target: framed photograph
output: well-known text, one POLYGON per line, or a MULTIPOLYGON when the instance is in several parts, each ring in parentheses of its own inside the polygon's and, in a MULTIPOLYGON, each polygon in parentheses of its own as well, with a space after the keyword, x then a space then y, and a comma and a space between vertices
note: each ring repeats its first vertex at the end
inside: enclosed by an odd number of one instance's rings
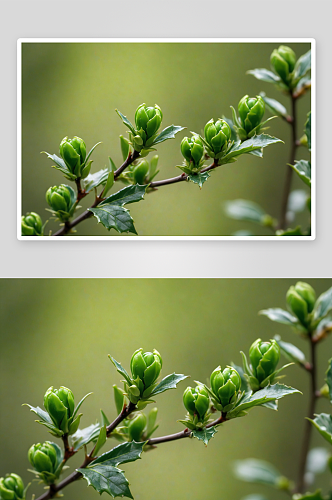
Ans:
POLYGON ((18 239, 23 240, 105 239, 190 239, 314 240, 316 233, 315 175, 315 39, 18 39, 18 239))

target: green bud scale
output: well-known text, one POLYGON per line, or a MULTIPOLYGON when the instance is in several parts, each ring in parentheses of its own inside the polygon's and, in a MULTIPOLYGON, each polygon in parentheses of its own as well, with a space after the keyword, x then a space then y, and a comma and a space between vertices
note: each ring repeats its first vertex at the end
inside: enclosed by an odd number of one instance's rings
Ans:
POLYGON ((205 418, 210 406, 210 401, 208 392, 203 385, 198 385, 196 388, 189 387, 184 391, 183 398, 183 402, 185 407, 191 416, 197 416, 199 421, 203 421, 205 418))
POLYGON ((142 347, 134 352, 131 359, 130 366, 133 384, 129 386, 127 390, 130 401, 135 404, 140 400, 138 399, 146 398, 150 395, 155 385, 161 371, 162 365, 162 358, 157 350, 153 350, 153 352, 143 352, 142 347))
POLYGON ((278 74, 283 82, 287 85, 291 83, 292 76, 291 74, 295 67, 296 60, 296 56, 294 52, 290 47, 285 46, 281 46, 277 49, 273 50, 270 59, 272 69, 278 74))
POLYGON ((0 500, 25 500, 25 494, 24 485, 22 479, 16 474, 12 473, 7 475, 4 477, 0 478, 0 500))
POLYGON ((21 227, 22 235, 25 236, 43 236, 43 226, 41 217, 36 213, 35 212, 31 212, 21 217, 21 227))
POLYGON ((226 149, 230 140, 231 136, 231 128, 225 120, 219 119, 215 122, 212 118, 205 126, 204 131, 205 140, 209 148, 208 152, 210 157, 214 157, 222 151, 226 149))
POLYGON ((219 411, 226 412, 230 411, 235 405, 240 394, 241 382, 241 378, 238 372, 233 367, 227 367, 223 370, 219 365, 212 373, 210 379, 211 389, 214 395, 214 404, 219 411))
POLYGON ((249 356, 252 370, 252 374, 257 380, 260 387, 268 377, 270 377, 269 382, 273 382, 273 377, 271 377, 275 371, 278 363, 280 359, 280 349, 278 343, 274 339, 266 342, 257 339, 251 346, 249 350, 249 356))
POLYGON ((46 200, 53 212, 61 221, 65 221, 69 219, 73 214, 75 209, 76 203, 76 195, 74 190, 69 186, 62 184, 63 185, 51 187, 47 190, 46 195, 46 200))
POLYGON ((56 479, 58 479, 62 468, 63 453, 60 447, 54 443, 47 441, 45 443, 33 445, 29 450, 28 454, 28 458, 31 464, 38 473, 38 476, 47 484, 53 484, 56 479))
POLYGON ((78 428, 80 415, 74 421, 74 397, 72 391, 71 391, 65 387, 60 387, 60 389, 54 389, 50 387, 45 394, 44 399, 44 406, 56 427, 65 434, 74 434, 78 428))

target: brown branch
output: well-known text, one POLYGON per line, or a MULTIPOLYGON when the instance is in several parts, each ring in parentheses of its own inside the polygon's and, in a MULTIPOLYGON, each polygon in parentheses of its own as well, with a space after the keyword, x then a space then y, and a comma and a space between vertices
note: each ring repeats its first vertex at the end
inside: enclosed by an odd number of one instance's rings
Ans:
MULTIPOLYGON (((188 175, 184 173, 183 173, 179 175, 179 176, 171 178, 153 182, 149 184, 149 188, 156 188, 161 186, 175 183, 183 181, 185 181, 188 179, 188 175)), ((201 172, 202 173, 206 172, 219 166, 218 164, 218 160, 215 159, 213 163, 209 166, 202 169, 201 172)))

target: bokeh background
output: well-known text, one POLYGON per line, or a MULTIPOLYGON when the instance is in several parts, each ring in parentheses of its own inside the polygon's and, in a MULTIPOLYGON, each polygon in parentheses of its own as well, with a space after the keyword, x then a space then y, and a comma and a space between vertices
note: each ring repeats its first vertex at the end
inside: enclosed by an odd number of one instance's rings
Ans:
MULTIPOLYGON (((94 391, 83 405, 82 427, 89 425, 98 418, 101 407, 111 420, 116 416, 111 386, 122 379, 106 356, 110 353, 128 369, 131 355, 140 346, 147 350, 158 349, 164 358, 163 375, 174 372, 191 375, 190 385, 195 380, 206 381, 215 366, 241 362, 240 350, 247 351, 256 338, 268 339, 279 333, 285 341, 293 342, 307 353, 305 343, 286 326, 277 324, 257 314, 260 309, 271 307, 285 307, 285 292, 296 280, 288 279, 1 279, 0 284, 1 358, 0 363, 1 397, 1 443, 0 476, 13 471, 21 475, 26 483, 32 479, 26 454, 32 444, 52 438, 44 427, 35 423, 35 416, 22 403, 42 406, 44 393, 48 387, 64 385, 72 389, 77 403, 86 392, 94 391)), ((281 500, 283 494, 266 488, 239 482, 231 476, 232 460, 253 457, 270 460, 287 476, 295 478, 306 409, 309 379, 304 371, 294 365, 287 369, 285 382, 302 391, 304 395, 292 395, 280 401, 278 413, 261 407, 254 409, 246 416, 223 425, 207 447, 195 440, 184 440, 160 445, 157 450, 144 454, 142 461, 124 466, 135 500, 203 499, 240 499, 247 494, 257 491, 265 493, 270 500, 281 500)), ((160 426, 155 436, 181 431, 183 426, 175 421, 185 415, 181 395, 187 384, 184 380, 177 389, 157 396, 160 426)), ((96 499, 98 494, 82 480, 65 490, 65 498, 85 500, 96 499)), ((332 341, 329 337, 319 349, 319 384, 323 384, 327 361, 331 357, 332 341)), ((332 286, 332 279, 306 279, 320 293, 332 286)), ((318 412, 331 412, 328 400, 318 400, 318 412)), ((317 432, 313 432, 313 445, 325 447, 326 443, 317 432)), ((80 455, 69 462, 71 468, 79 466, 82 460, 80 455)), ((328 487, 329 473, 318 481, 324 487, 328 487)), ((42 487, 34 485, 31 491, 42 492, 42 487)), ((117 445, 112 439, 107 446, 117 445)))
MULTIPOLYGON (((126 134, 126 129, 115 112, 116 107, 133 122, 136 108, 143 102, 149 105, 159 104, 163 112, 163 127, 173 124, 185 126, 187 130, 178 134, 175 140, 170 140, 158 146, 160 172, 157 179, 172 177, 180 172, 174 167, 182 162, 180 140, 191 131, 201 132, 208 120, 224 115, 231 117, 230 104, 235 107, 244 94, 256 95, 261 91, 279 100, 288 107, 287 96, 282 95, 270 84, 258 81, 245 71, 258 67, 269 67, 270 53, 279 45, 274 43, 24 43, 22 47, 22 94, 23 98, 22 119, 22 212, 33 211, 40 213, 44 221, 50 216, 46 209, 45 193, 48 187, 68 182, 59 171, 51 168, 52 163, 41 151, 58 154, 59 144, 63 137, 77 135, 85 140, 88 150, 97 142, 102 141, 93 154, 92 172, 105 167, 110 155, 118 167, 122 162, 118 136, 126 134)), ((181 183, 163 187, 146 197, 144 202, 129 206, 139 235, 182 235, 186 236, 229 235, 238 230, 245 228, 259 235, 272 234, 267 230, 253 224, 229 219, 224 213, 224 201, 240 198, 254 200, 274 217, 279 217, 281 197, 289 152, 289 127, 279 118, 270 123, 269 133, 286 141, 266 148, 263 160, 247 154, 235 163, 218 168, 201 190, 191 183, 181 183)), ((114 230, 108 231, 93 218, 77 226, 79 235, 119 236, 114 230)), ((299 137, 310 107, 310 94, 299 100, 299 137)), ((309 49, 309 44, 289 43, 298 57, 309 49)), ((297 222, 307 227, 307 213, 298 216, 297 222)), ((294 177, 293 188, 303 188, 303 182, 294 177)), ((56 230, 58 224, 51 220, 46 229, 56 230)), ((81 204, 85 208, 92 204, 88 196, 81 204)), ((301 148, 299 156, 308 159, 308 152, 301 148)), ((112 191, 124 186, 118 181, 112 191)))

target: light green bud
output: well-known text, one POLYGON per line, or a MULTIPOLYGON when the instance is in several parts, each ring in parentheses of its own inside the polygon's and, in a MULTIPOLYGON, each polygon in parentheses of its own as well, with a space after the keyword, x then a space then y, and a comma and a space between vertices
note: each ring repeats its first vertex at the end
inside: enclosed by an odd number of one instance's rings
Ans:
POLYGON ((60 447, 54 443, 47 441, 43 443, 31 446, 28 453, 28 458, 31 464, 38 473, 40 478, 47 484, 53 484, 55 480, 59 477, 62 467, 63 453, 60 447))
POLYGON ((147 160, 142 160, 134 167, 133 171, 133 175, 135 183, 142 185, 144 184, 144 182, 149 170, 149 164, 147 160))
POLYGON ((43 226, 41 217, 36 213, 32 212, 31 212, 21 217, 21 225, 22 235, 25 236, 43 236, 43 226))
POLYGON ((240 389, 241 385, 241 379, 239 374, 234 368, 230 367, 226 367, 223 371, 219 365, 212 373, 210 379, 211 388, 216 398, 217 402, 221 406, 220 410, 224 412, 230 411, 234 406, 237 400, 238 393, 240 389))
POLYGON ((220 153, 227 144, 231 137, 231 128, 225 120, 219 119, 215 122, 212 118, 205 126, 204 131, 205 139, 213 153, 216 154, 220 153))
POLYGON ((71 429, 72 419, 74 411, 74 397, 72 391, 62 386, 60 389, 54 389, 51 386, 46 392, 44 398, 44 406, 51 418, 55 426, 59 429, 65 434, 73 434, 78 429, 71 429))
POLYGON ((297 282, 295 286, 295 290, 302 298, 306 302, 308 310, 308 313, 311 313, 314 308, 316 300, 316 295, 315 291, 308 283, 302 282, 297 282))
POLYGON ((181 143, 181 152, 183 156, 191 166, 195 168, 198 168, 204 154, 204 148, 203 143, 199 136, 196 135, 189 138, 187 137, 184 138, 181 143))
POLYGON ((299 320, 305 327, 307 323, 308 313, 308 305, 306 301, 297 291, 295 287, 291 286, 287 292, 286 297, 286 301, 291 311, 299 320))
POLYGON ((135 405, 141 397, 148 397, 154 386, 154 384, 159 376, 162 366, 162 359, 158 351, 154 350, 151 352, 143 352, 143 348, 139 348, 132 356, 130 366, 133 379, 133 385, 128 388, 128 397, 135 405))
POLYGON ((61 221, 65 221, 69 219, 73 214, 75 208, 76 202, 76 195, 73 189, 69 186, 62 184, 63 185, 51 187, 47 190, 46 195, 46 200, 49 205, 54 212, 61 221))
MULTIPOLYGON (((260 384, 275 371, 280 358, 280 349, 278 343, 274 339, 266 342, 257 339, 251 346, 249 350, 249 356, 252 368, 253 375, 257 380, 259 384, 260 384)), ((274 378, 270 378, 270 382, 272 382, 274 378)))
POLYGON ((86 146, 84 141, 80 138, 75 136, 72 140, 66 137, 61 141, 59 149, 60 149, 60 154, 70 172, 78 177, 81 177, 82 166, 84 165, 86 157, 86 146))
POLYGON ((203 421, 205 417, 210 405, 210 401, 208 392, 203 385, 199 385, 194 388, 189 387, 184 391, 183 398, 183 402, 185 407, 191 416, 195 416, 194 415, 198 416, 198 421, 203 421))
POLYGON ((0 500, 24 500, 25 496, 24 485, 22 479, 16 474, 12 473, 7 475, 4 477, 0 478, 0 500))
POLYGON ((248 134, 254 129, 259 126, 262 120, 265 110, 265 105, 264 101, 261 96, 258 96, 250 98, 247 94, 240 101, 238 105, 238 110, 242 127, 248 134))
POLYGON ((285 46, 281 46, 272 52, 270 60, 272 69, 280 76, 284 83, 289 84, 291 77, 290 75, 293 71, 295 66, 296 60, 296 56, 294 52, 290 47, 285 46))
POLYGON ((161 110, 159 106, 149 107, 143 104, 138 107, 135 113, 135 121, 137 132, 143 140, 143 144, 145 145, 146 141, 150 138, 155 134, 156 134, 161 124, 163 115, 161 110))

